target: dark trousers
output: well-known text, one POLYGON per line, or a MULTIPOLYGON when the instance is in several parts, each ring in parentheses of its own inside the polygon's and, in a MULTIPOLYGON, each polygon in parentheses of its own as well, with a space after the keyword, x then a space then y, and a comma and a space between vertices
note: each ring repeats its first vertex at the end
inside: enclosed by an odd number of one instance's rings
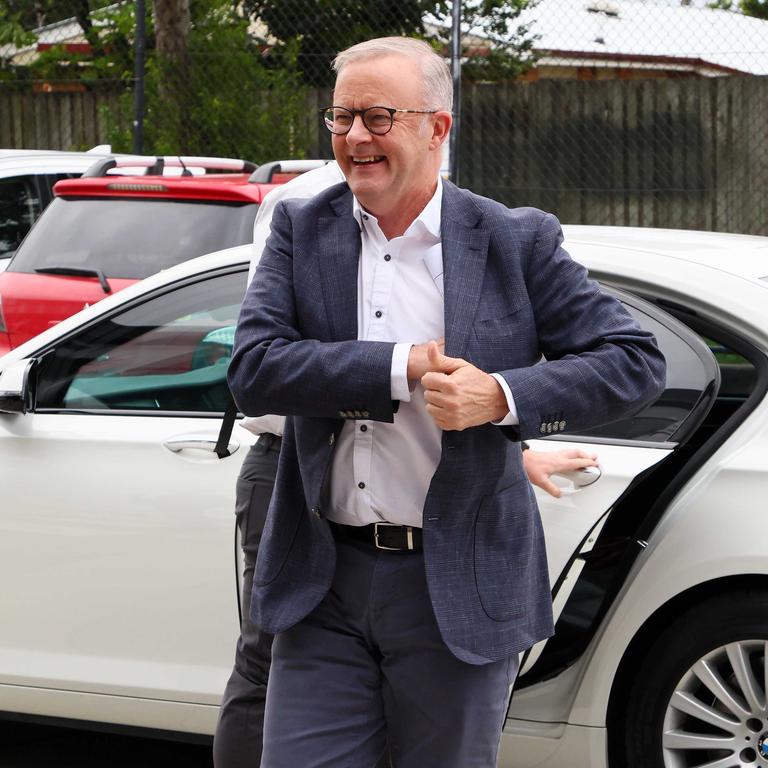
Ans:
POLYGON ((494 768, 509 695, 518 665, 518 656, 477 667, 458 660, 443 642, 432 610, 421 553, 383 551, 337 534, 337 565, 332 588, 317 608, 301 622, 275 638, 264 731, 263 768, 372 768, 388 744, 395 768, 494 768))
POLYGON ((255 562, 275 479, 279 454, 280 440, 263 437, 248 450, 237 481, 235 510, 244 558, 241 634, 237 642, 234 668, 224 692, 213 747, 213 759, 216 768, 258 768, 261 762, 265 705, 273 636, 262 631, 250 621, 249 612, 255 562))
MULTIPOLYGON (((250 619, 249 612, 256 555, 263 530, 274 484, 280 448, 280 439, 265 434, 250 449, 243 462, 237 482, 235 509, 244 558, 241 634, 237 642, 234 668, 225 689, 213 744, 213 759, 215 768, 259 768, 262 756, 265 707, 273 636, 260 630, 250 619)), ((389 761, 384 756, 377 768, 388 768, 389 761)))

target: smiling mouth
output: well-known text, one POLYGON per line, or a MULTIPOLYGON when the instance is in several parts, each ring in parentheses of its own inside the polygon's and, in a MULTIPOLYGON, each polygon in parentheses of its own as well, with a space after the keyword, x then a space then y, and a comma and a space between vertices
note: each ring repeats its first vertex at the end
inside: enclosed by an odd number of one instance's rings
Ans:
POLYGON ((374 165, 379 163, 384 160, 384 156, 366 156, 362 157, 352 157, 351 160, 353 165, 361 166, 366 165, 374 165))

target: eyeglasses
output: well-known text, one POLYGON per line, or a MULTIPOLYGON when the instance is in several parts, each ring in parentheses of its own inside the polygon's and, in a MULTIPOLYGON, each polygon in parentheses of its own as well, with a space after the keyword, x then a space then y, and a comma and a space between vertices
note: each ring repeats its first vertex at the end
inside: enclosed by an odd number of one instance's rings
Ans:
POLYGON ((327 129, 332 133, 338 135, 345 135, 351 130, 355 116, 360 115, 364 126, 373 135, 383 135, 389 132, 393 126, 395 113, 434 114, 438 110, 399 109, 381 106, 373 106, 360 110, 352 110, 338 106, 331 106, 320 109, 320 113, 327 129))

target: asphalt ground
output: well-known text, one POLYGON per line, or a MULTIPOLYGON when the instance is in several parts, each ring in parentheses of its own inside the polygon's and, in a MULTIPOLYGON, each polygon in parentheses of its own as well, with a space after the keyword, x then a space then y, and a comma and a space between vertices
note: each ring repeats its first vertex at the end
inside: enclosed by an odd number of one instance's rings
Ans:
POLYGON ((66 728, 10 722, 0 722, 0 768, 177 768, 212 768, 211 744, 193 744, 98 732, 91 732, 66 728))

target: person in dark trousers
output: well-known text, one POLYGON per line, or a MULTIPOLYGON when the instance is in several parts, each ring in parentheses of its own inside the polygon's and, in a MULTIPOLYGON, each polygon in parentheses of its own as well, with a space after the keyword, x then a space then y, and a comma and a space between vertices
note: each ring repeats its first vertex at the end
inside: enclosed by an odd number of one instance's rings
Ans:
MULTIPOLYGON (((240 636, 237 642, 235 664, 223 697, 214 743, 214 768, 257 768, 260 762, 263 736, 263 721, 273 636, 260 630, 250 618, 248 609, 250 604, 255 560, 268 509, 276 474, 284 419, 275 415, 243 419, 242 426, 261 435, 245 457, 237 483, 235 508, 244 558, 243 589, 243 616, 240 636)), ((267 196, 259 210, 254 231, 254 245, 251 278, 258 263, 268 236, 273 212, 278 202, 287 199, 306 199, 345 179, 334 162, 320 169, 309 172, 276 189, 267 196)), ((550 475, 596 465, 596 455, 584 451, 572 450, 526 451, 524 461, 529 480, 556 497, 561 491, 550 479, 550 475)), ((385 754, 380 761, 377 768, 387 768, 391 763, 385 754)))

